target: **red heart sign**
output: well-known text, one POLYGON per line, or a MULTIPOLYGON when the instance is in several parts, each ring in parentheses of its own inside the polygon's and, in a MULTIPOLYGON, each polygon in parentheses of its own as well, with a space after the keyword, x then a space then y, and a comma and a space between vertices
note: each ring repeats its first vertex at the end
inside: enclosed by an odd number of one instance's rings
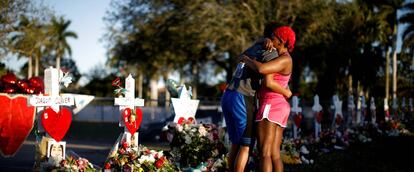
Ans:
POLYGON ((323 112, 321 111, 317 113, 316 117, 316 121, 320 124, 322 120, 323 116, 323 112))
POLYGON ((35 114, 35 107, 31 106, 27 106, 27 97, 19 95, 12 98, 5 94, 0 94, 0 153, 5 157, 10 157, 14 155, 23 143, 29 134, 33 127, 34 120, 35 114))
POLYGON ((122 112, 122 116, 126 127, 131 134, 131 135, 135 135, 134 134, 138 129, 139 128, 142 121, 142 110, 139 108, 135 109, 135 115, 132 114, 130 108, 125 108, 122 112))
POLYGON ((52 108, 48 108, 44 110, 42 115, 41 118, 41 122, 46 132, 54 139, 58 142, 62 140, 69 128, 72 120, 72 115, 70 110, 66 108, 62 107, 61 107, 59 112, 57 114, 52 108))
POLYGON ((341 115, 337 115, 335 121, 337 125, 340 125, 341 124, 343 120, 341 115))
POLYGON ((294 119, 295 125, 299 128, 300 128, 300 124, 301 124, 302 117, 301 113, 296 114, 294 115, 294 119))

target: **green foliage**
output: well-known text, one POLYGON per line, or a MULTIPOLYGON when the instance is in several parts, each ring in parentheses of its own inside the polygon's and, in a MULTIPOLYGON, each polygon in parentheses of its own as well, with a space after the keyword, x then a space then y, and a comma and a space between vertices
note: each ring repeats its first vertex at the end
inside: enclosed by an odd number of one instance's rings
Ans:
POLYGON ((176 69, 181 74, 188 75, 195 85, 209 80, 199 80, 200 73, 207 74, 202 67, 213 61, 213 67, 206 70, 222 71, 226 72, 226 80, 230 80, 239 54, 262 35, 265 24, 275 20, 277 24, 291 25, 297 34, 297 41, 293 55, 294 61, 293 76, 291 86, 292 92, 305 91, 307 95, 318 93, 325 101, 336 92, 347 95, 349 90, 368 92, 374 95, 380 95, 382 91, 370 92, 375 90, 376 84, 384 77, 385 57, 391 47, 395 51, 396 26, 397 22, 396 13, 402 4, 403 0, 383 0, 379 1, 357 0, 353 1, 315 0, 273 1, 266 0, 254 1, 207 1, 161 0, 157 1, 137 0, 113 1, 112 8, 106 18, 109 28, 106 38, 109 42, 110 52, 110 63, 116 66, 121 61, 126 61, 131 66, 151 77, 165 76, 176 69), (301 77, 304 67, 309 67, 316 77, 316 85, 305 86, 301 77))

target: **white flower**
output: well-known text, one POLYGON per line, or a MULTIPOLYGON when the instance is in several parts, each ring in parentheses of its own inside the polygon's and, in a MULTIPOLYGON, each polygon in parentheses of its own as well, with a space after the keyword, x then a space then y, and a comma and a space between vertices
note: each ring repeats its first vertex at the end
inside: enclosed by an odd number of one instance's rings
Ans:
POLYGON ((146 155, 141 156, 138 160, 138 161, 141 165, 143 162, 147 162, 154 163, 155 162, 155 158, 153 156, 149 155, 150 156, 146 155))
POLYGON ((201 124, 198 130, 198 132, 199 132, 201 136, 206 136, 208 132, 207 132, 206 128, 202 125, 201 124))
POLYGON ((190 126, 186 124, 183 124, 183 127, 184 131, 188 131, 190 128, 190 126))
POLYGON ((158 154, 158 158, 165 156, 163 155, 163 151, 160 151, 156 154, 158 154))
POLYGON ((185 138, 185 143, 187 144, 191 144, 192 141, 190 136, 186 135, 185 138))
POLYGON ((303 145, 302 147, 301 145, 300 152, 306 155, 307 154, 309 154, 309 152, 307 148, 303 145))
POLYGON ((182 132, 183 130, 183 126, 181 125, 177 125, 176 128, 178 132, 182 132))

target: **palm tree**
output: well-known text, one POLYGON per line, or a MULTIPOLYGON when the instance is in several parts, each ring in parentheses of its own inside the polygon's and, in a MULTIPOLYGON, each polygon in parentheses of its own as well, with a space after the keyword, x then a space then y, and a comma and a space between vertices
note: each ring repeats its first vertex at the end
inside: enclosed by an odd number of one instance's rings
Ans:
POLYGON ((24 16, 22 16, 18 25, 16 28, 17 32, 11 37, 11 47, 8 48, 13 52, 17 54, 21 57, 28 57, 28 78, 32 77, 33 73, 33 67, 32 62, 34 57, 35 63, 35 76, 38 76, 39 72, 39 63, 40 59, 44 53, 47 45, 47 37, 45 31, 45 27, 38 20, 34 19, 30 19, 24 16))
POLYGON ((58 18, 57 20, 54 16, 51 21, 51 24, 49 28, 50 39, 51 45, 51 49, 54 50, 56 57, 56 68, 60 70, 60 60, 64 55, 67 52, 70 56, 71 54, 71 48, 67 41, 67 38, 77 38, 77 34, 75 32, 67 30, 71 22, 70 20, 66 20, 62 17, 58 18))
POLYGON ((403 47, 406 48, 414 48, 414 2, 409 2, 411 3, 408 3, 403 6, 403 10, 407 10, 407 13, 406 13, 399 18, 399 22, 403 24, 407 24, 407 26, 404 31, 402 36, 403 42, 403 47))
POLYGON ((386 49, 386 61, 385 82, 386 80, 385 87, 385 99, 389 99, 389 75, 390 57, 391 53, 393 57, 393 98, 396 98, 396 89, 397 85, 396 81, 397 51, 396 53, 397 35, 398 27, 397 10, 400 9, 404 1, 405 0, 383 0, 379 1, 368 1, 367 3, 372 6, 374 11, 378 11, 377 14, 379 22, 386 22, 385 28, 382 28, 383 32, 381 35, 382 39, 381 39, 386 49))

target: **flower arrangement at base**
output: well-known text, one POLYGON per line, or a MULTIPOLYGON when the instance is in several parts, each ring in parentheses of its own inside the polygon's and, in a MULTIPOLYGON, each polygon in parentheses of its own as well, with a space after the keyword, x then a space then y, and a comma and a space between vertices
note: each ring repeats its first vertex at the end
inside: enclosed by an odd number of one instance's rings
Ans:
POLYGON ((300 158, 300 153, 298 148, 297 148, 300 143, 300 140, 296 139, 297 140, 291 139, 284 139, 281 148, 281 158, 284 164, 301 164, 302 162, 300 158))
POLYGON ((166 155, 164 155, 163 151, 159 151, 151 150, 143 146, 129 146, 127 142, 122 142, 117 150, 109 156, 105 163, 104 168, 105 171, 119 171, 142 172, 142 171, 149 172, 160 172, 179 171, 168 159, 166 155))
POLYGON ((92 163, 90 163, 87 159, 83 158, 76 158, 73 156, 68 156, 67 158, 62 160, 60 159, 52 159, 54 158, 44 159, 40 164, 39 169, 35 170, 36 171, 48 171, 48 172, 52 171, 77 172, 95 172, 100 170, 95 169, 92 163))
POLYGON ((173 162, 184 171, 198 170, 203 171, 219 171, 227 168, 227 163, 226 156, 227 151, 225 146, 219 138, 219 133, 218 129, 216 125, 210 124, 193 124, 190 122, 184 122, 181 124, 177 124, 175 123, 169 124, 169 133, 171 133, 172 137, 170 141, 171 153, 172 157, 171 161, 173 162))

